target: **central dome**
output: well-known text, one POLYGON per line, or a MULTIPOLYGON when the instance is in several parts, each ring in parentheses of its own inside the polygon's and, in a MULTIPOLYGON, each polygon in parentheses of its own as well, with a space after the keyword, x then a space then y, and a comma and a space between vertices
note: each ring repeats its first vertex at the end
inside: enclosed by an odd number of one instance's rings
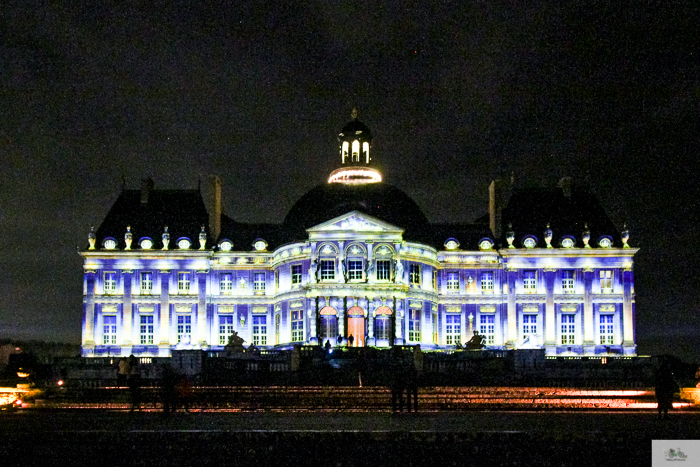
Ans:
POLYGON ((411 198, 398 188, 384 183, 374 183, 362 185, 347 185, 339 183, 332 183, 317 186, 308 192, 297 201, 284 219, 283 226, 293 232, 301 239, 307 229, 352 211, 357 210, 404 229, 406 235, 415 239, 423 234, 429 227, 427 219, 418 206, 411 198))

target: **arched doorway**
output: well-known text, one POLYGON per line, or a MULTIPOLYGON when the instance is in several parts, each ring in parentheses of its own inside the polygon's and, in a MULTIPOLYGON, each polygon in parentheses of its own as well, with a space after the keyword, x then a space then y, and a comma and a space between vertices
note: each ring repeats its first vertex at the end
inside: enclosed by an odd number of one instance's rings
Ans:
POLYGON ((337 313, 334 307, 326 306, 320 310, 320 316, 318 334, 319 342, 322 346, 328 339, 332 346, 335 342, 338 334, 337 313))
POLYGON ((353 306, 348 311, 348 324, 347 337, 353 336, 353 347, 365 347, 365 319, 364 310, 358 306, 353 306))

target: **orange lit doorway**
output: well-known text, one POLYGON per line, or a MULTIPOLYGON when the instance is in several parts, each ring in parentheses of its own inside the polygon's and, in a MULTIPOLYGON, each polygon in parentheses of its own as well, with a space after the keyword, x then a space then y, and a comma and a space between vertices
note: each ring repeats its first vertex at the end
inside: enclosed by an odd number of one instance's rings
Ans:
POLYGON ((354 338, 352 347, 365 347, 365 317, 348 317, 348 327, 347 336, 348 338, 351 334, 354 338))

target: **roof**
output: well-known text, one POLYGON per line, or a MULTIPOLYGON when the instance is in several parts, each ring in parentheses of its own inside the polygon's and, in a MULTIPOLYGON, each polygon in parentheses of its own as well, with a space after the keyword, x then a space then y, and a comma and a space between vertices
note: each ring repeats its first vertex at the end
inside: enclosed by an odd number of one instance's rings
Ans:
POLYGON ((162 248, 162 235, 166 225, 170 234, 170 244, 174 245, 179 237, 187 237, 196 245, 202 225, 207 233, 209 220, 207 212, 199 190, 150 190, 147 203, 141 203, 142 190, 123 190, 96 232, 96 243, 99 248, 106 237, 113 237, 118 243, 119 250, 125 248, 124 235, 129 225, 133 236, 133 246, 137 245, 140 238, 149 237, 154 241, 154 248, 162 248))
POLYGON ((518 247, 526 235, 536 236, 540 247, 545 247, 544 234, 548 224, 553 233, 552 246, 558 246, 563 236, 573 236, 578 246, 582 246, 581 237, 587 225, 591 233, 591 246, 596 245, 600 236, 605 235, 612 237, 614 243, 621 245, 619 232, 607 215, 594 194, 585 190, 571 190, 570 195, 566 196, 561 188, 527 188, 513 190, 506 207, 502 212, 501 222, 502 230, 500 242, 502 246, 507 245, 506 234, 511 229, 515 234, 514 246, 518 247))

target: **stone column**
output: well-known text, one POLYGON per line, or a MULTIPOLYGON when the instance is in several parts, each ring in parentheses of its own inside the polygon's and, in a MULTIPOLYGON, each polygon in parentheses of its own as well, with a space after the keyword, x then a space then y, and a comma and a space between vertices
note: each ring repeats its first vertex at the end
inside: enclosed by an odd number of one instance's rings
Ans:
POLYGON ((396 297, 394 300, 395 308, 401 308, 401 310, 396 309, 394 313, 395 317, 395 345, 404 345, 404 337, 403 333, 404 325, 403 326, 406 315, 407 309, 407 299, 402 299, 397 302, 396 297))
POLYGON ((307 307, 309 319, 309 343, 312 345, 318 344, 317 329, 317 325, 319 309, 319 298, 315 296, 315 299, 309 299, 308 307, 307 307))
POLYGON ((636 345, 634 341, 634 322, 633 299, 632 289, 633 283, 633 272, 631 267, 627 267, 622 271, 623 287, 623 315, 622 319, 623 327, 623 351, 625 355, 636 355, 636 345))
POLYGON ((83 328, 83 351, 90 354, 93 352, 95 343, 95 329, 94 325, 95 313, 95 290, 96 270, 86 270, 84 274, 86 286, 85 310, 83 328))
POLYGON ((547 350, 546 354, 555 353, 556 343, 556 321, 554 301, 554 289, 555 269, 544 269, 545 277, 546 294, 545 311, 545 347, 547 350))
POLYGON ((197 321, 197 335, 196 342, 200 347, 205 348, 208 344, 207 321, 206 296, 207 296, 206 283, 208 275, 208 271, 204 270, 197 271, 198 285, 197 321))
POLYGON ((517 328, 517 318, 516 295, 516 286, 517 270, 513 269, 508 269, 504 272, 506 273, 507 295, 507 335, 506 348, 513 349, 517 343, 517 337, 518 333, 517 328))
POLYGON ((338 313, 337 317, 338 329, 338 334, 344 338, 347 338, 345 326, 346 318, 346 314, 348 306, 347 301, 347 297, 343 297, 342 300, 338 297, 338 304, 337 309, 338 313))
POLYGON ((160 304, 159 333, 160 337, 158 347, 159 345, 159 356, 170 356, 170 313, 169 292, 170 270, 160 270, 159 272, 161 289, 160 300, 160 304))
POLYGON ((367 309, 368 329, 368 337, 366 345, 375 345, 374 332, 374 327, 375 313, 376 305, 373 300, 368 299, 367 309))
POLYGON ((583 308, 583 322, 584 334, 583 338, 584 354, 589 355, 593 355, 595 352, 595 335, 594 331, 595 327, 593 309, 593 297, 592 293, 593 273, 593 269, 587 267, 583 272, 584 299, 583 308))
POLYGON ((123 286, 123 305, 122 328, 122 354, 127 356, 131 354, 131 347, 134 340, 133 312, 132 299, 132 290, 133 270, 122 270, 123 286))

